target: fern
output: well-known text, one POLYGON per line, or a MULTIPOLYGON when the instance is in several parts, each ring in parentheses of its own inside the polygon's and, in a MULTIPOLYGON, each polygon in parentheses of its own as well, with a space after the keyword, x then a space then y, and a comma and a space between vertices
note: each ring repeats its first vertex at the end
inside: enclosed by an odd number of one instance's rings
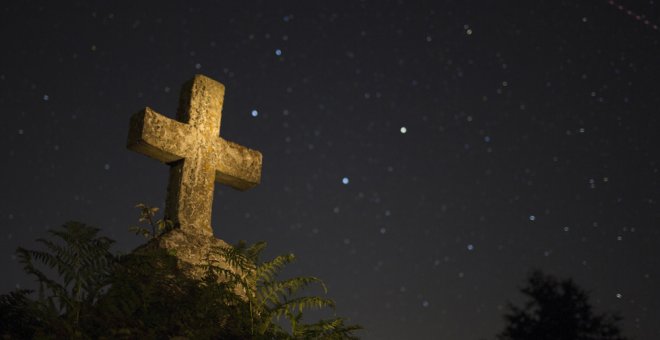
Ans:
POLYGON ((295 261, 295 257, 294 254, 287 254, 278 256, 272 260, 261 263, 258 267, 256 273, 257 279, 267 282, 275 279, 279 271, 283 269, 287 265, 295 261))
POLYGON ((44 311, 46 310, 30 299, 31 290, 18 290, 1 296, 0 297, 0 326, 0 335, 12 334, 19 338, 32 338, 36 329, 40 327, 44 319, 51 319, 44 315, 44 311))
POLYGON ((266 242, 259 242, 249 247, 243 240, 233 247, 219 248, 214 248, 207 258, 208 263, 206 267, 207 273, 224 277, 225 282, 244 291, 249 309, 251 336, 260 337, 268 334, 275 335, 279 338, 298 338, 302 335, 306 338, 316 338, 315 333, 322 337, 337 338, 350 338, 353 331, 361 328, 356 325, 344 326, 344 319, 322 320, 314 324, 306 324, 302 323, 303 312, 311 309, 334 308, 335 304, 331 299, 317 296, 299 296, 300 291, 316 283, 327 293, 327 288, 321 279, 314 277, 296 277, 278 281, 280 271, 295 260, 294 254, 280 255, 269 261, 260 262, 259 256, 265 248, 266 242), (288 320, 291 333, 286 332, 277 322, 281 318, 288 320), (221 268, 222 262, 228 264, 231 268, 221 268), (211 260, 218 257, 223 260, 211 260))
POLYGON ((294 337, 308 339, 326 339, 331 340, 338 339, 359 339, 352 333, 361 329, 361 327, 356 325, 344 325, 344 319, 340 318, 328 320, 322 320, 313 324, 304 324, 297 328, 297 331, 294 335, 294 337))
MULTIPOLYGON (((304 295, 305 289, 317 285, 327 294, 327 289, 321 279, 312 276, 279 279, 280 272, 296 259, 293 254, 281 255, 262 263, 260 257, 266 246, 265 241, 250 245, 240 242, 233 247, 212 248, 202 266, 204 275, 201 280, 191 278, 180 270, 176 253, 157 247, 144 247, 141 251, 121 256, 112 255, 109 250, 114 241, 98 235, 99 229, 76 222, 68 222, 60 228, 49 231, 49 237, 37 240, 42 249, 32 250, 18 248, 17 253, 25 271, 36 278, 39 287, 36 293, 24 290, 0 296, 0 337, 19 338, 171 338, 175 337, 196 338, 307 339, 352 339, 359 326, 344 324, 344 319, 339 318, 311 323, 304 323, 304 312, 314 309, 334 308, 334 301, 323 296, 304 295)), ((156 218, 158 209, 139 204, 141 226, 131 230, 152 239, 160 237, 173 226, 169 221, 156 218)))
POLYGON ((108 238, 97 236, 99 229, 77 222, 67 222, 59 229, 55 229, 48 231, 54 240, 44 239, 37 240, 46 250, 30 250, 22 248, 17 248, 17 255, 26 272, 36 277, 39 284, 39 298, 32 307, 41 312, 40 318, 48 319, 53 327, 62 335, 75 337, 80 333, 79 324, 81 319, 90 307, 97 301, 108 281, 110 269, 114 262, 114 256, 108 251, 114 241, 108 238), (56 278, 51 278, 42 271, 39 266, 46 267, 56 272, 56 278))

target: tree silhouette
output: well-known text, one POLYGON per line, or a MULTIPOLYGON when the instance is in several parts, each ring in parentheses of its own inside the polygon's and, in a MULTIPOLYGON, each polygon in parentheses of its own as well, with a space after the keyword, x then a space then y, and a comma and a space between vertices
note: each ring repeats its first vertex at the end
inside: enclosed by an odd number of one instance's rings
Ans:
POLYGON ((528 277, 526 285, 520 291, 528 298, 521 308, 509 303, 505 316, 506 324, 505 329, 497 336, 497 340, 629 340, 621 334, 621 330, 617 324, 623 319, 616 313, 595 313, 589 301, 589 293, 578 286, 570 279, 559 279, 536 270, 528 277))

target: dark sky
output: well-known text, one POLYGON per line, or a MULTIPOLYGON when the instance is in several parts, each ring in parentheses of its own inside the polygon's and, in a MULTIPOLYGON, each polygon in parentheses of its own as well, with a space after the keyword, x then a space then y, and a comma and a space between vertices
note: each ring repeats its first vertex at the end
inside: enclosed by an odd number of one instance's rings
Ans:
POLYGON ((30 285, 13 253, 17 246, 33 247, 35 238, 71 219, 101 227, 105 234, 118 240, 117 250, 128 251, 144 241, 126 230, 137 222, 136 202, 163 207, 168 175, 167 166, 125 148, 129 117, 146 106, 173 117, 181 84, 200 72, 226 85, 221 136, 262 152, 264 156, 262 184, 246 193, 216 185, 213 216, 214 235, 229 242, 267 240, 269 256, 291 251, 299 256, 290 273, 323 277, 341 315, 365 326, 364 339, 475 339, 491 337, 503 327, 502 308, 508 300, 519 301, 517 290, 533 267, 574 280, 590 291, 598 311, 617 310, 624 316, 624 332, 641 340, 660 339, 660 182, 660 85, 660 8, 656 1, 465 1, 360 1, 218 1, 214 2, 4 1, 0 13, 0 151, 2 155, 0 217, 0 292, 30 285))

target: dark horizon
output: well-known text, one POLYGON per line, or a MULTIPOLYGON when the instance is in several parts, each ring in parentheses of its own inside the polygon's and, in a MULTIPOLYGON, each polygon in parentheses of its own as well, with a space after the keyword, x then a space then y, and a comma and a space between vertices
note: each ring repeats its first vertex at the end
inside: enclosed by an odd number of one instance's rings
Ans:
POLYGON ((660 338, 660 265, 659 228, 660 118, 659 8, 656 2, 597 1, 587 4, 536 0, 504 5, 472 0, 409 5, 403 1, 275 4, 261 0, 236 3, 129 3, 28 1, 1 5, 0 106, 4 121, 0 127, 5 162, 0 170, 3 191, 0 218, 6 234, 0 238, 1 293, 30 285, 13 253, 17 246, 35 247, 34 239, 72 219, 102 228, 103 234, 119 241, 115 249, 128 252, 144 240, 127 231, 138 219, 137 202, 163 207, 169 171, 166 165, 125 149, 130 116, 147 106, 174 118, 181 84, 200 73, 222 83, 226 88, 220 136, 263 153, 262 183, 244 193, 216 184, 212 218, 215 236, 230 243, 268 241, 267 257, 293 251, 299 260, 289 268, 292 275, 313 275, 324 279, 341 315, 365 327, 363 339, 490 339, 503 328, 503 308, 508 300, 519 301, 518 289, 534 267, 560 277, 570 277, 591 293, 597 311, 620 311, 624 334, 639 340, 660 338))

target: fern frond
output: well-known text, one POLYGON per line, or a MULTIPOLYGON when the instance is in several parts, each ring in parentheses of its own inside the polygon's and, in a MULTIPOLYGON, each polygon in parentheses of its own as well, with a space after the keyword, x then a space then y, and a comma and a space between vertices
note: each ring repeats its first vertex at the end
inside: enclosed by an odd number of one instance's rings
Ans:
POLYGON ((267 245, 267 243, 263 241, 260 241, 246 248, 244 251, 245 256, 249 259, 255 263, 258 263, 259 258, 261 254, 267 245))
POLYGON ((260 300, 274 304, 278 304, 281 300, 285 300, 295 294, 300 290, 314 283, 318 283, 327 294, 327 288, 321 279, 314 277, 295 277, 287 280, 275 282, 265 283, 257 289, 257 293, 260 300))
POLYGON ((325 339, 359 339, 351 333, 363 328, 358 325, 344 325, 345 320, 342 318, 334 318, 336 319, 325 320, 321 320, 313 324, 306 324, 300 325, 298 335, 300 338, 311 339, 309 338, 318 339, 320 338, 325 339))
POLYGON ((334 308, 335 304, 333 300, 326 298, 315 296, 303 296, 279 303, 275 305, 268 309, 268 314, 272 317, 278 318, 285 315, 287 310, 293 311, 297 310, 302 313, 304 310, 311 309, 320 309, 326 307, 334 308))
POLYGON ((245 256, 243 248, 227 247, 213 247, 210 251, 219 256, 229 265, 246 273, 251 272, 255 270, 255 263, 246 256, 245 256))
POLYGON ((276 277, 278 272, 288 264, 292 263, 295 259, 295 255, 290 253, 291 254, 282 255, 278 256, 272 260, 263 263, 257 266, 256 271, 256 279, 267 282, 272 280, 276 277))
MULTIPOLYGON (((45 274, 34 266, 32 259, 32 252, 22 248, 17 248, 17 254, 20 262, 24 265, 24 269, 27 273, 35 276, 39 282, 41 286, 50 290, 53 296, 57 297, 59 304, 58 310, 61 312, 72 306, 73 302, 68 293, 67 288, 54 280, 51 279, 45 274)), ((42 297, 42 299, 46 299, 46 297, 42 297)))

